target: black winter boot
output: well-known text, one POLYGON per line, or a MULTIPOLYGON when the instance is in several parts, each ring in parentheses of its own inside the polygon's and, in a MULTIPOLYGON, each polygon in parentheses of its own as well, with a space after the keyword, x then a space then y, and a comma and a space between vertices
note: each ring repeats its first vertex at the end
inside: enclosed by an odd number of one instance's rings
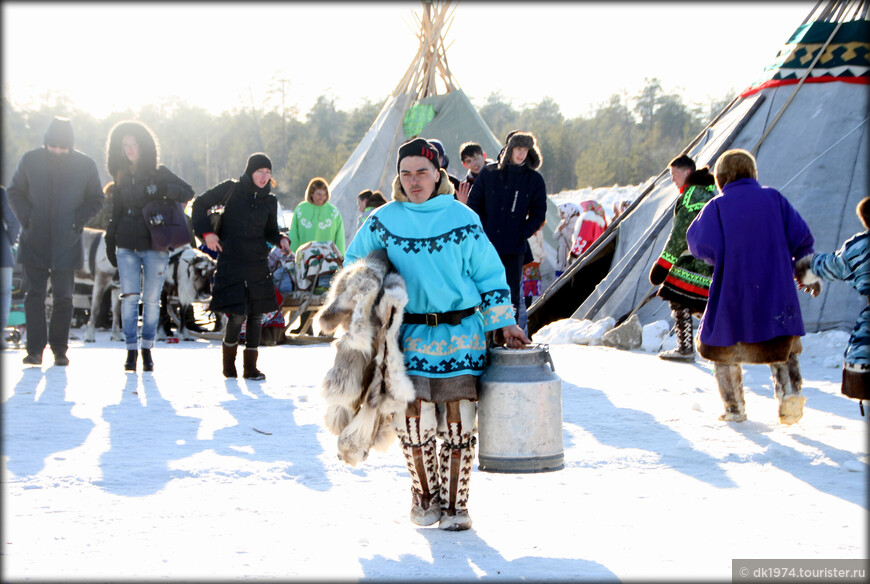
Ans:
POLYGON ((143 366, 143 371, 153 371, 154 365, 152 358, 150 349, 141 349, 141 354, 143 366))
POLYGON ((265 380, 265 375, 260 371, 256 367, 258 356, 258 349, 250 349, 246 348, 243 352, 243 376, 245 379, 256 380, 265 380))
POLYGON ((133 350, 127 349, 127 358, 124 367, 125 371, 136 371, 136 364, 138 353, 134 348, 133 350))
POLYGON ((229 345, 225 343, 222 343, 223 355, 223 375, 227 378, 235 378, 238 376, 235 364, 236 355, 237 355, 238 344, 229 345))

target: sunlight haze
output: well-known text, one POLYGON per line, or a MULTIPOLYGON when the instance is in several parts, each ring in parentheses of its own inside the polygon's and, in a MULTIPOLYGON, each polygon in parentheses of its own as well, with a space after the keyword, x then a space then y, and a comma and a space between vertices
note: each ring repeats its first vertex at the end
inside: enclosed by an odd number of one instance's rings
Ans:
MULTIPOLYGON (((327 95, 339 109, 350 110, 368 100, 379 104, 393 91, 414 57, 418 45, 414 13, 421 15, 420 2, 368 3, 77 3, 3 2, 3 92, 15 107, 33 107, 64 94, 75 107, 102 118, 111 112, 182 100, 215 113, 253 107, 280 110, 282 84, 285 107, 302 120, 319 95, 327 95)), ((811 9, 815 2, 753 3, 640 3, 618 2, 534 3, 460 2, 445 38, 450 71, 475 105, 482 106, 490 94, 497 91, 517 108, 552 96, 567 118, 586 115, 616 92, 633 96, 645 86, 645 78, 659 77, 665 92, 679 93, 686 103, 706 103, 748 86, 774 58, 778 50, 811 9)))

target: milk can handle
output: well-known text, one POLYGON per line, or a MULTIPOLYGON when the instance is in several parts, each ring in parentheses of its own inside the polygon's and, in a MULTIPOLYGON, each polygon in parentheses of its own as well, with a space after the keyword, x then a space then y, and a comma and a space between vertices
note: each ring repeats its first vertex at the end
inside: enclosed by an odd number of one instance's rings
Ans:
POLYGON ((549 351, 549 345, 545 343, 535 343, 528 346, 531 348, 537 348, 542 349, 545 353, 548 362, 551 368, 551 369, 555 374, 555 367, 554 362, 551 355, 549 351))

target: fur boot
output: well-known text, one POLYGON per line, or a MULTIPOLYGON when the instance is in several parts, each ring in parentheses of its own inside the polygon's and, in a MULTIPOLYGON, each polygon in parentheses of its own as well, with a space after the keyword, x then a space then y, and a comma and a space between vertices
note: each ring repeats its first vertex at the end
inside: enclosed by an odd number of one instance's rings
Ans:
POLYGON ((775 395, 779 406, 779 422, 785 424, 794 424, 802 418, 804 404, 807 398, 801 395, 802 381, 797 355, 792 354, 785 363, 774 363, 770 364, 774 386, 775 395))
POLYGON ((658 355, 661 359, 684 362, 695 362, 695 353, 693 343, 693 326, 691 310, 688 308, 675 305, 672 308, 672 313, 675 323, 675 334, 677 342, 677 349, 662 352, 658 355))
POLYGON ((223 366, 223 375, 227 378, 235 378, 238 376, 235 362, 238 346, 237 342, 231 345, 222 342, 223 366))
POLYGON ((266 379, 264 374, 257 369, 258 351, 257 349, 246 348, 243 352, 243 376, 245 379, 261 381, 266 379))
POLYGON ((719 417, 720 421, 741 422, 746 420, 744 393, 742 382, 742 369, 740 365, 735 365, 716 363, 714 365, 714 372, 725 408, 725 413, 719 417))
POLYGON ((439 455, 439 469, 441 484, 441 513, 439 529, 453 531, 467 530, 473 525, 467 508, 469 496, 469 487, 475 453, 476 439, 473 434, 476 403, 465 400, 447 403, 444 419, 445 427, 442 436, 444 440, 439 455))
POLYGON ((423 526, 431 525, 440 520, 441 512, 440 491, 438 465, 436 454, 436 435, 437 425, 434 403, 417 400, 409 406, 404 419, 404 426, 396 428, 412 482, 412 506, 409 517, 413 523, 423 526))

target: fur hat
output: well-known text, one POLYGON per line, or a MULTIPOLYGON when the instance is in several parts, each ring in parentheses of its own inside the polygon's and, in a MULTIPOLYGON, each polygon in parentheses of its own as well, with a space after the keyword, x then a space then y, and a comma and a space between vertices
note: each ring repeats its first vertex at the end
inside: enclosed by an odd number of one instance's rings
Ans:
POLYGON ((44 135, 44 145, 47 146, 51 145, 63 148, 72 149, 74 144, 74 134, 71 122, 68 118, 55 116, 51 121, 44 135))
POLYGON ((415 138, 401 145, 398 152, 397 161, 397 174, 399 171, 399 166, 402 159, 409 156, 422 156, 430 160, 436 168, 439 168, 438 157, 438 153, 431 143, 422 138, 415 138))
POLYGON ((753 155, 748 151, 741 149, 732 149, 723 153, 716 163, 714 172, 716 184, 721 191, 725 185, 737 180, 747 178, 757 179, 757 164, 753 155))
POLYGON ((510 163, 512 150, 517 147, 521 147, 528 148, 528 154, 525 163, 531 170, 537 170, 540 166, 542 162, 542 155, 536 143, 536 139, 533 133, 514 130, 508 135, 505 147, 498 160, 498 166, 499 170, 503 169, 510 163))
POLYGON ((272 164, 270 158, 264 153, 258 152, 250 155, 247 162, 244 174, 251 176, 259 169, 264 168, 272 169, 272 164))

